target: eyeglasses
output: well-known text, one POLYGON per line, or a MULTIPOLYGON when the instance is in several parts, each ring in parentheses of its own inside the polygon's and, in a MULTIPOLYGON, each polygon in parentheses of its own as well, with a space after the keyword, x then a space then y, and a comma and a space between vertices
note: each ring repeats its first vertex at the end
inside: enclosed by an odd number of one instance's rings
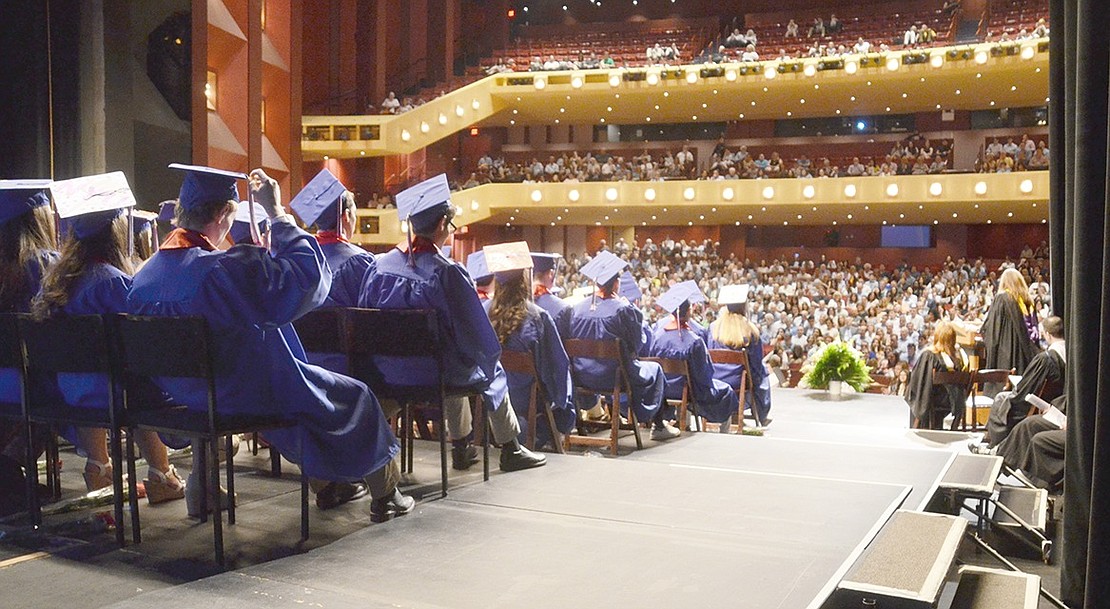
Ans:
POLYGON ((448 222, 448 226, 451 232, 455 232, 459 229, 454 225, 452 220, 451 222, 450 219, 448 222))

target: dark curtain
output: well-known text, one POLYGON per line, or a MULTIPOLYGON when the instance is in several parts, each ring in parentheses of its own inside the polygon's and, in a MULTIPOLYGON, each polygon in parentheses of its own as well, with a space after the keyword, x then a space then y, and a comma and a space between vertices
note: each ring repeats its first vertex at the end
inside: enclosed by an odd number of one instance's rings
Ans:
POLYGON ((0 157, 0 178, 68 178, 78 175, 80 164, 80 135, 78 125, 78 53, 80 18, 75 3, 58 0, 47 2, 4 2, 0 12, 0 142, 4 143, 0 157), (53 86, 53 144, 54 176, 51 175, 51 82, 53 86))
POLYGON ((1107 205, 1109 171, 1107 166, 1110 141, 1107 117, 1110 92, 1110 15, 1105 0, 1051 0, 1050 136, 1051 140, 1051 226, 1053 306, 1065 319, 1068 351, 1067 391, 1069 398, 1065 483, 1066 495, 1062 541, 1061 598, 1073 608, 1106 607, 1110 597, 1110 418, 1099 416, 1100 406, 1110 399, 1110 277, 1110 241, 1107 205))

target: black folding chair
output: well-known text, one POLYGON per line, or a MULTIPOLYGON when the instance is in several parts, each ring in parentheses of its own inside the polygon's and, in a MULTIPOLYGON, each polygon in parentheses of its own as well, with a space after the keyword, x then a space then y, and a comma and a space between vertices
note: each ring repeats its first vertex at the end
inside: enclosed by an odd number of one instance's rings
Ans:
POLYGON ((439 433, 441 460, 441 493, 446 497, 448 485, 446 416, 443 408, 444 398, 467 397, 476 411, 474 429, 480 431, 483 448, 483 479, 489 480, 489 445, 487 439, 485 409, 480 400, 481 390, 475 387, 450 387, 445 384, 442 375, 443 370, 442 351, 436 312, 430 309, 364 309, 352 308, 346 310, 348 353, 351 376, 365 382, 379 399, 393 399, 402 406, 402 462, 405 470, 411 472, 413 467, 413 434, 412 405, 423 402, 440 406, 439 433), (391 382, 387 380, 374 360, 379 357, 402 358, 434 361, 438 372, 435 384, 425 385, 391 382))
MULTIPOLYGON (((202 488, 202 521, 207 519, 207 504, 213 501, 213 526, 216 560, 221 567, 225 566, 221 507, 218 496, 220 485, 218 446, 219 438, 225 438, 227 456, 228 524, 235 524, 233 451, 230 435, 265 430, 297 427, 297 421, 281 416, 226 414, 221 412, 217 403, 216 377, 213 358, 213 347, 207 322, 202 317, 151 317, 127 315, 118 319, 118 349, 124 380, 124 405, 129 423, 136 427, 199 439, 200 446, 194 446, 202 455, 202 466, 210 479, 202 488), (202 379, 207 385, 207 407, 203 412, 181 406, 167 407, 164 403, 146 404, 132 398, 130 377, 153 379, 161 377, 202 379)), ((308 477, 301 467, 301 541, 307 540, 309 535, 308 504, 308 477)), ((299 436, 303 445, 303 428, 299 436)))
MULTIPOLYGON (((27 482, 25 504, 31 514, 33 524, 37 526, 41 524, 41 513, 37 488, 37 456, 34 446, 34 435, 27 419, 25 406, 27 387, 27 381, 24 375, 22 353, 16 314, 1 314, 0 319, 0 368, 12 369, 18 373, 19 397, 17 402, 0 402, 0 419, 6 420, 11 425, 19 429, 27 445, 23 465, 27 482)), ((48 486, 53 490, 56 474, 56 460, 51 463, 48 458, 47 477, 48 486)))
MULTIPOLYGON (((25 378, 56 379, 58 374, 100 374, 108 377, 106 408, 70 407, 53 387, 28 386, 25 393, 26 417, 29 424, 39 423, 48 426, 52 437, 58 425, 82 427, 107 428, 109 435, 110 458, 113 470, 114 511, 117 543, 124 545, 123 471, 124 463, 120 429, 125 426, 116 393, 116 372, 110 355, 108 335, 103 317, 96 315, 68 316, 60 315, 43 321, 21 316, 17 321, 22 349, 25 378)), ((128 477, 133 488, 136 480, 133 460, 127 459, 128 477)), ((137 510, 132 509, 133 536, 138 543, 137 510)), ((127 436, 128 454, 132 454, 132 437, 127 436)), ((30 475, 37 487, 37 468, 30 475)), ((137 493, 131 492, 132 504, 137 500, 137 493)))

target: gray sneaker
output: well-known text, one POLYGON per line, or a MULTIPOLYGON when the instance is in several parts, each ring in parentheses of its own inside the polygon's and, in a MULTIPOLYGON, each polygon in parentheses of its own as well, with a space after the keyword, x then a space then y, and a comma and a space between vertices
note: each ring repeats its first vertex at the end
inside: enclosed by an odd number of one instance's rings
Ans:
POLYGON ((672 439, 678 437, 681 432, 676 428, 667 423, 664 422, 662 426, 653 426, 651 433, 651 439, 654 441, 663 441, 672 439))

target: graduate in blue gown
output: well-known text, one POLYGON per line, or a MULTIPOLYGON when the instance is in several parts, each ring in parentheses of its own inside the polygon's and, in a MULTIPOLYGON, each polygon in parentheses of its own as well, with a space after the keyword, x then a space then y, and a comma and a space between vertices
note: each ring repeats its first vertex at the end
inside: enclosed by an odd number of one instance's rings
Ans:
POLYGON ((532 253, 533 272, 533 295, 534 303, 549 314, 552 319, 557 319, 570 305, 553 292, 558 289, 555 285, 555 280, 562 255, 554 253, 532 253))
MULTIPOLYGON (((400 220, 407 221, 412 235, 410 241, 378 257, 376 265, 368 271, 363 281, 359 307, 389 309, 434 309, 443 342, 443 380, 448 387, 472 389, 481 393, 495 441, 502 445, 500 468, 506 472, 543 465, 546 457, 530 452, 517 441, 519 427, 510 402, 506 375, 499 361, 501 348, 469 275, 461 265, 443 256, 441 249, 454 230, 453 220, 456 210, 450 203, 450 191, 445 174, 441 174, 399 193, 396 198, 400 220)), ((477 461, 477 449, 470 444, 470 410, 464 398, 447 398, 443 404, 448 434, 452 443, 452 465, 457 469, 465 469, 477 461)), ((379 358, 377 364, 387 382, 403 384, 438 384, 436 361, 414 361, 410 358, 379 358)))
MULTIPOLYGON (((32 313, 40 319, 58 315, 104 315, 124 312, 131 283, 132 255, 131 221, 124 210, 135 206, 135 200, 122 173, 116 172, 55 182, 51 186, 58 214, 68 228, 59 259, 45 274, 40 291, 32 302, 32 313)), ((159 503, 185 497, 185 485, 168 461, 167 449, 154 431, 136 429, 136 441, 150 466, 146 486, 149 503, 159 503)), ((65 429, 65 435, 88 456, 84 473, 87 490, 95 490, 113 485, 107 446, 107 430, 102 428, 65 429)), ((56 382, 66 403, 73 406, 107 411, 110 407, 107 374, 58 374, 56 382)), ((143 399, 169 402, 162 393, 152 386, 145 386, 149 394, 143 399)))
POLYGON ((521 431, 518 440, 524 442, 528 433, 528 410, 533 387, 539 383, 535 437, 535 446, 540 447, 553 438, 544 412, 545 404, 551 409, 558 432, 565 434, 574 428, 577 417, 573 396, 568 358, 551 315, 532 301, 532 281, 528 267, 536 261, 534 255, 526 257, 527 245, 522 242, 485 247, 487 264, 496 277, 497 289, 489 310, 491 324, 504 350, 527 353, 533 358, 536 376, 507 371, 510 398, 515 410, 521 431), (517 257, 503 255, 502 250, 514 247, 517 257))
MULTIPOLYGON (((720 349, 743 350, 747 355, 750 368, 748 372, 752 386, 751 397, 745 404, 752 409, 757 425, 765 426, 771 422, 770 413, 771 404, 770 379, 763 361, 763 348, 760 331, 745 317, 748 286, 732 285, 722 288, 717 300, 721 307, 718 317, 708 328, 706 342, 709 349, 720 349)), ((738 386, 742 370, 740 365, 714 363, 714 377, 733 387, 738 386)))
POLYGON ((322 308, 357 306, 362 279, 375 262, 374 255, 349 242, 355 232, 356 220, 354 195, 327 169, 322 169, 289 204, 307 226, 315 225, 317 229, 316 238, 331 270, 332 276, 331 290, 322 308))
MULTIPOLYGON (((635 280, 629 271, 626 270, 621 273, 618 290, 618 295, 626 300, 631 304, 639 309, 643 294, 635 280)), ((641 357, 649 357, 651 354, 651 348, 654 338, 652 326, 647 319, 642 317, 641 328, 642 341, 640 349, 638 353, 641 357)))
MULTIPOLYGON (((29 313, 31 299, 38 292, 43 274, 57 259, 53 216, 47 191, 50 180, 0 180, 0 313, 29 313)), ((26 509, 25 479, 22 464, 28 460, 27 428, 18 421, 0 420, 0 517, 26 509)), ((0 368, 0 403, 18 405, 21 401, 19 371, 13 368, 0 368)), ((46 429, 36 425, 32 440, 32 453, 36 456, 42 452, 46 437, 46 429)))
POLYGON ((482 249, 469 254, 467 258, 466 269, 474 283, 476 292, 481 303, 484 309, 488 312, 495 290, 494 275, 489 272, 485 259, 485 253, 482 249))
MULTIPOLYGON (((628 264, 608 251, 602 251, 579 270, 582 274, 592 279, 596 285, 594 294, 565 311, 556 324, 563 339, 620 340, 627 366, 626 372, 630 381, 632 398, 631 408, 638 421, 653 423, 652 439, 663 439, 677 436, 680 432, 663 420, 664 383, 665 379, 661 368, 657 363, 640 361, 636 358, 642 344, 643 316, 639 310, 617 294, 620 273, 628 264)), ((589 389, 607 392, 614 384, 615 367, 611 362, 580 358, 572 362, 575 382, 589 389)))
MULTIPOLYGON (((200 167, 171 165, 186 172, 180 194, 176 228, 168 237, 157 254, 135 276, 129 300, 129 312, 146 315, 173 316, 199 315, 207 319, 213 336, 219 407, 226 413, 281 414, 295 419, 302 429, 269 431, 266 439, 313 478, 319 507, 326 509, 366 494, 367 485, 374 500, 371 504, 371 518, 383 519, 412 511, 413 501, 396 490, 398 444, 375 397, 363 383, 307 363, 306 356, 291 322, 324 302, 331 286, 331 272, 316 239, 298 227, 280 205, 277 184, 260 170, 252 172, 252 188, 271 221, 270 248, 241 244, 222 252, 215 248, 231 227, 239 198, 235 182, 246 175, 200 167), (297 438, 303 436, 303 449, 297 438)), ((161 386, 177 401, 197 410, 206 409, 205 384, 191 379, 158 379, 161 386)))
MULTIPOLYGON (((667 311, 673 311, 672 323, 656 329, 651 351, 652 356, 686 361, 689 375, 690 393, 696 414, 714 423, 720 423, 722 433, 728 433, 731 418, 738 410, 738 396, 728 384, 714 378, 714 370, 703 339, 686 325, 691 303, 704 301, 704 296, 693 281, 684 281, 674 286, 657 300, 657 305, 667 311)), ((667 376, 666 395, 669 400, 680 400, 687 381, 681 375, 667 376)), ((686 425, 687 421, 680 421, 680 427, 686 425)))

